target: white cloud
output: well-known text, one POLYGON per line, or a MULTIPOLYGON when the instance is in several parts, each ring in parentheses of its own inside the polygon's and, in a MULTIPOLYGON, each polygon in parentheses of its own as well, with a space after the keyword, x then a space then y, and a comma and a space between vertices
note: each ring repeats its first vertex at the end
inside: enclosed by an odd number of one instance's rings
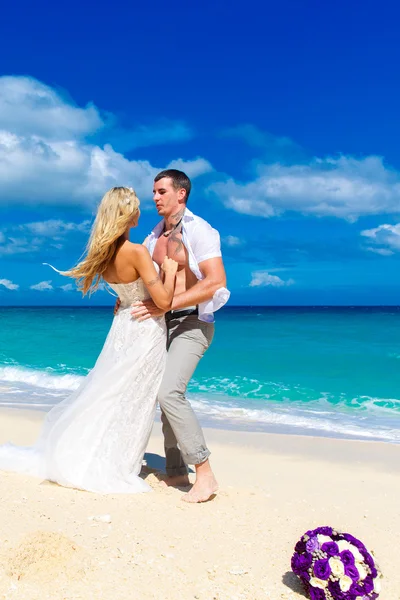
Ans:
POLYGON ((275 275, 271 275, 268 271, 264 270, 261 270, 252 272, 252 278, 250 283, 250 287, 265 287, 269 286, 276 287, 280 287, 293 285, 295 283, 293 279, 289 279, 285 281, 279 277, 275 275))
POLYGON ((50 280, 46 281, 39 282, 38 284, 37 284, 30 286, 30 289, 38 291, 51 291, 53 290, 53 286, 51 285, 52 281, 50 280))
MULTIPOLYGON (((110 187, 117 185, 133 186, 141 200, 150 200, 154 176, 162 169, 145 160, 129 160, 107 143, 102 148, 87 139, 99 130, 111 140, 114 132, 107 130, 106 123, 99 110, 91 105, 81 108, 55 90, 34 79, 26 77, 0 77, 0 204, 11 203, 61 205, 75 205, 81 207, 93 207, 110 187)), ((187 162, 180 160, 173 163, 184 165, 190 175, 195 177, 213 169, 207 160, 199 158, 187 162)), ((190 135, 180 127, 178 134, 170 123, 161 132, 156 128, 154 138, 166 140, 168 130, 172 136, 190 135)), ((140 135, 147 145, 151 142, 150 128, 139 129, 140 135)), ((112 122, 114 118, 110 114, 107 121, 112 122)))
POLYGON ((385 166, 381 157, 373 156, 358 159, 350 156, 341 156, 337 158, 315 158, 307 164, 297 164, 289 166, 278 164, 259 165, 257 178, 248 183, 241 184, 231 179, 213 184, 209 189, 220 197, 225 206, 239 213, 268 218, 289 211, 294 211, 319 217, 332 216, 353 221, 363 215, 400 212, 400 173, 385 166))
POLYGON ((213 171, 212 165, 206 160, 202 158, 197 158, 191 161, 186 161, 182 159, 178 159, 170 162, 167 168, 170 169, 176 169, 184 171, 189 177, 194 178, 203 174, 209 173, 213 171))
MULTIPOLYGON (((161 169, 153 166, 147 161, 130 161, 107 144, 102 148, 75 141, 65 142, 50 142, 26 138, 21 138, 0 132, 0 179, 1 189, 0 202, 18 201, 27 204, 37 204, 91 206, 98 202, 109 188, 119 185, 133 186, 141 201, 150 200, 154 178, 161 169)), ((184 162, 187 174, 193 178, 212 170, 211 165, 203 159, 184 162)), ((180 165, 184 161, 177 161, 172 164, 180 165)))
POLYGON ((369 247, 364 248, 368 251, 385 256, 390 256, 394 254, 395 253, 391 250, 382 248, 369 247))
POLYGON ((38 222, 27 223, 19 225, 11 226, 0 232, 0 256, 28 253, 34 253, 50 246, 56 249, 62 249, 67 237, 75 233, 81 233, 87 235, 89 231, 91 222, 88 219, 78 223, 59 220, 54 219, 38 222))
POLYGON ((12 201, 27 204, 73 204, 79 206, 90 206, 99 201, 107 189, 116 185, 134 186, 139 196, 150 197, 154 177, 159 170, 146 161, 130 161, 107 145, 103 149, 78 141, 50 141, 28 137, 20 137, 4 132, 0 133, 0 178, 1 190, 0 201, 7 202, 12 201))
POLYGON ((0 279, 0 286, 4 286, 6 289, 14 291, 19 289, 19 285, 17 284, 15 284, 11 281, 7 279, 0 279))
POLYGON ((55 237, 72 232, 88 233, 91 222, 88 220, 78 223, 72 222, 67 222, 60 220, 53 220, 28 223, 20 225, 17 229, 24 231, 28 231, 36 236, 51 237, 55 237))
POLYGON ((376 246, 368 247, 367 250, 383 255, 389 255, 400 251, 400 223, 396 224, 397 225, 384 224, 372 229, 362 231, 361 235, 369 239, 376 246))
POLYGON ((243 245, 243 241, 238 237, 231 235, 229 235, 222 238, 222 243, 227 246, 230 247, 237 247, 243 245))
POLYGON ((5 76, 0 78, 0 129, 24 137, 28 131, 29 135, 50 140, 68 140, 92 134, 104 126, 104 122, 97 108, 90 104, 83 108, 75 106, 70 99, 34 78, 24 77, 5 76))
POLYGON ((74 285, 70 283, 59 287, 65 292, 67 292, 76 291, 76 287, 72 286, 74 285))
POLYGON ((39 249, 35 241, 32 240, 31 243, 26 237, 16 237, 12 235, 9 238, 2 234, 2 240, 0 240, 0 256, 28 253, 29 252, 34 252, 39 249))

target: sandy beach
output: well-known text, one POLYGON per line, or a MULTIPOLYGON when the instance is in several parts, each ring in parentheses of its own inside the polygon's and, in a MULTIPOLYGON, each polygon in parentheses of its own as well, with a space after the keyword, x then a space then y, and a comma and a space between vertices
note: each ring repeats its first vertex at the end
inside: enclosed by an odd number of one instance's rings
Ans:
MULTIPOLYGON (((146 457, 145 477, 153 489, 152 493, 129 496, 101 496, 70 489, 16 474, 1 472, 0 541, 0 599, 58 599, 219 600, 292 600, 304 598, 301 587, 289 570, 293 545, 306 529, 328 524, 356 535, 374 552, 384 575, 381 598, 385 600, 400 600, 400 573, 398 569, 400 518, 398 501, 400 493, 400 446, 378 443, 207 429, 206 434, 212 453, 212 463, 220 483, 220 491, 213 501, 200 505, 189 505, 181 501, 182 491, 160 488, 156 472, 163 469, 161 430, 156 423, 146 457)), ((0 413, 0 443, 7 441, 28 445, 36 439, 43 416, 40 412, 3 409, 0 413)))

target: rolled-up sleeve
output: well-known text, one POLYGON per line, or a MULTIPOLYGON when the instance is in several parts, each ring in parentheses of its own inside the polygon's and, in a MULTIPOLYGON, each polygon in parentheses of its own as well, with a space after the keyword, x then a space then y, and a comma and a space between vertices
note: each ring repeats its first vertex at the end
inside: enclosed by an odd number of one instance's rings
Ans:
MULTIPOLYGON (((221 248, 220 236, 218 231, 211 227, 211 225, 202 219, 189 213, 188 227, 183 234, 183 240, 189 252, 189 264, 192 271, 195 274, 199 281, 203 279, 204 275, 199 267, 201 263, 209 259, 222 257, 221 248)), ((199 315, 199 320, 207 322, 214 322, 214 312, 226 304, 230 296, 230 292, 226 288, 220 287, 209 300, 199 303, 198 307, 199 315)))

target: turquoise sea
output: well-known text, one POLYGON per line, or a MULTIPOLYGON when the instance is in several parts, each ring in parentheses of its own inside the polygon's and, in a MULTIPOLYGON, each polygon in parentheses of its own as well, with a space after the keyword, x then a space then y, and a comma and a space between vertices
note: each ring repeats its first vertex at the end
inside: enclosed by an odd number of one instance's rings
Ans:
MULTIPOLYGON (((215 340, 200 364, 189 389, 189 396, 202 422, 208 425, 225 428, 259 430, 400 442, 400 307, 309 308, 281 307, 227 307, 217 313, 215 340)), ((93 365, 104 341, 113 316, 111 307, 75 308, 61 307, 25 308, 0 308, 0 406, 49 408, 74 390, 93 365)))

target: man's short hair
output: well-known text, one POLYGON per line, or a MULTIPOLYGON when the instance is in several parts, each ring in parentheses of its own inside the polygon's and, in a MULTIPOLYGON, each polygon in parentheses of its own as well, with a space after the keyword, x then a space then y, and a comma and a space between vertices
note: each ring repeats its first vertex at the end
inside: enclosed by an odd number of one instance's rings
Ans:
POLYGON ((157 174, 154 180, 156 182, 164 178, 169 178, 172 180, 172 184, 175 190, 182 189, 182 188, 186 190, 185 203, 186 203, 190 194, 191 188, 191 182, 188 176, 183 172, 179 170, 175 169, 166 169, 157 174))

